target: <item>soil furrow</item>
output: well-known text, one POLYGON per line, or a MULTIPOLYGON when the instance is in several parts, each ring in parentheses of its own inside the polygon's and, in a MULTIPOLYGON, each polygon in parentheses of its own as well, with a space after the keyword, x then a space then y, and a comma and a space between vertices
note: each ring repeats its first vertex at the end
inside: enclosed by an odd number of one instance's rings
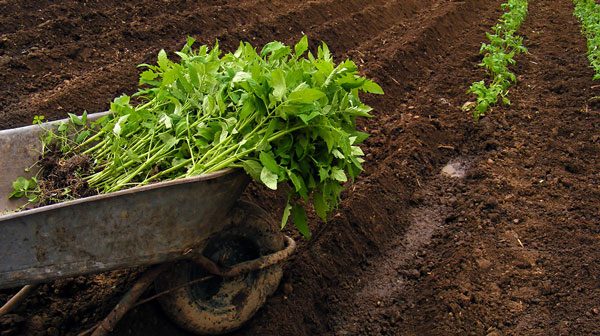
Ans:
MULTIPOLYGON (((396 325, 381 322, 390 318, 386 317, 377 321, 364 316, 377 302, 358 304, 355 296, 347 296, 361 289, 357 282, 363 280, 370 287, 365 270, 377 270, 380 266, 375 259, 400 241, 412 238, 407 236, 411 223, 410 206, 414 200, 410 196, 429 175, 435 174, 444 160, 449 160, 456 152, 438 146, 455 146, 457 151, 467 139, 468 128, 461 127, 457 134, 450 131, 458 119, 469 124, 469 119, 459 108, 466 97, 464 88, 479 75, 479 69, 464 65, 478 52, 481 37, 497 17, 497 8, 489 5, 483 12, 472 10, 484 7, 474 0, 457 6, 438 6, 435 14, 429 13, 430 19, 413 36, 412 42, 399 49, 390 47, 392 57, 381 60, 374 69, 393 69, 393 63, 400 61, 394 57, 412 49, 415 57, 399 60, 408 63, 427 62, 427 52, 417 53, 426 46, 427 50, 444 49, 454 57, 431 65, 427 68, 405 70, 401 66, 393 73, 401 78, 413 74, 416 86, 413 92, 403 92, 406 104, 399 103, 400 93, 392 92, 390 97, 398 99, 378 106, 378 120, 371 120, 365 125, 376 133, 368 144, 368 149, 374 149, 380 159, 371 161, 366 172, 367 176, 357 182, 341 206, 339 219, 335 219, 318 233, 299 261, 291 266, 294 293, 285 300, 274 298, 264 313, 265 317, 252 322, 245 334, 276 334, 276 330, 295 335, 326 334, 355 335, 388 333, 393 335, 396 325), (339 316, 344 314, 344 320, 357 320, 363 322, 364 328, 353 329, 339 328, 339 316), (441 32, 433 29, 441 22, 443 27, 452 26, 457 33, 441 32), (461 75, 464 80, 461 84, 446 75, 447 70, 461 75), (483 16, 491 19, 473 30, 473 22, 483 16), (440 97, 437 92, 455 92, 454 96, 440 97), (322 256, 317 260, 307 262, 315 255, 322 256), (466 36, 460 31, 472 27, 466 36), (440 33, 448 38, 442 41, 438 37, 440 33), (296 316, 303 316, 303 321, 297 322, 296 316), (391 150, 393 142, 398 150, 391 150), (329 256, 327 251, 337 251, 329 256), (319 288, 318 292, 313 292, 312 288, 319 288), (302 288, 310 288, 306 293, 302 288)), ((365 72, 385 76, 370 67, 365 72)), ((412 261, 411 251, 407 251, 404 257, 412 261)), ((388 86, 384 86, 386 93, 390 91, 388 86)), ((425 240, 418 248, 424 248, 425 240)))
POLYGON ((600 242, 598 238, 598 173, 600 146, 596 135, 600 120, 600 111, 588 100, 599 93, 590 79, 592 75, 585 58, 585 44, 572 13, 571 2, 549 1, 530 1, 530 15, 521 30, 530 53, 518 59, 519 84, 511 91, 512 106, 495 109, 475 130, 467 154, 479 156, 468 174, 465 185, 448 187, 447 192, 454 195, 453 210, 445 217, 445 231, 435 237, 428 251, 411 266, 420 272, 408 289, 387 298, 391 304, 372 313, 375 320, 394 315, 398 334, 549 335, 591 335, 596 333, 600 318, 596 313, 600 295, 600 269, 593 260, 598 257, 600 242))
MULTIPOLYGON (((156 53, 156 47, 144 47, 140 50, 126 48, 117 53, 117 58, 110 63, 90 68, 85 68, 72 73, 59 69, 51 84, 43 81, 48 74, 42 75, 42 82, 27 90, 36 92, 36 87, 45 89, 11 104, 19 96, 11 93, 22 91, 18 88, 7 84, 6 100, 0 100, 5 107, 0 110, 0 115, 4 114, 3 123, 14 125, 28 124, 32 118, 27 115, 36 114, 43 114, 49 119, 54 119, 68 112, 79 113, 84 110, 94 111, 106 109, 112 97, 124 92, 134 91, 138 71, 134 65, 144 62, 150 62, 156 53), (78 92, 78 96, 98 97, 91 101, 72 98, 72 92, 78 92), (98 94, 97 88, 108 88, 112 89, 98 94)), ((212 31, 199 23, 203 28, 201 41, 208 42, 218 39, 225 48, 230 50, 236 47, 240 40, 249 40, 262 45, 272 39, 282 39, 287 42, 292 42, 300 35, 298 30, 288 29, 282 30, 277 28, 283 21, 300 26, 309 26, 362 8, 362 2, 332 0, 318 3, 303 3, 288 7, 282 12, 261 17, 259 12, 253 16, 258 20, 245 25, 238 23, 224 24, 224 19, 219 16, 213 17, 216 21, 210 25, 218 30, 212 31), (268 31, 268 36, 261 37, 268 31)), ((178 31, 167 36, 154 43, 173 45, 177 41, 182 41, 185 34, 196 35, 198 28, 190 28, 191 22, 174 21, 181 25, 178 31)), ((206 23, 206 18, 198 16, 202 23, 206 23)), ((233 14, 224 10, 222 15, 233 14)), ((27 80, 27 85, 31 86, 31 80, 27 80)), ((191 13, 185 17, 191 18, 191 13)))

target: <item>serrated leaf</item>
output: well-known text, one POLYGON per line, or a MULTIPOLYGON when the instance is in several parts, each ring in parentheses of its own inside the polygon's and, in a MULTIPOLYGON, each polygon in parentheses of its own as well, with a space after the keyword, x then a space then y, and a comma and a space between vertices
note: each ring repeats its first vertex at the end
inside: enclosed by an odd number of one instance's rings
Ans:
POLYGON ((298 175, 291 171, 288 171, 288 175, 294 187, 295 191, 299 193, 303 198, 307 199, 308 195, 305 183, 304 183, 302 178, 298 175))
POLYGON ((345 159, 345 157, 338 149, 334 149, 333 148, 332 153, 334 156, 335 157, 339 159, 345 159))
POLYGON ((172 127, 172 119, 168 115, 163 113, 160 117, 159 120, 167 129, 171 129, 172 127))
POLYGON ((164 49, 161 49, 158 54, 157 62, 160 68, 164 69, 162 70, 166 70, 168 69, 169 61, 166 53, 164 49))
POLYGON ((233 84, 250 80, 252 77, 252 75, 250 73, 241 71, 239 72, 237 72, 232 79, 231 83, 233 84))
POLYGON ((173 148, 179 141, 179 139, 168 133, 163 133, 159 135, 159 137, 163 142, 164 145, 163 150, 167 150, 173 148))
POLYGON ((280 69, 276 69, 271 73, 273 89, 273 96, 278 100, 276 101, 281 101, 283 98, 286 92, 286 87, 285 76, 282 70, 280 69))
POLYGON ((288 101, 295 103, 311 103, 324 97, 325 97, 325 93, 317 89, 311 88, 302 88, 291 92, 288 96, 288 101))
POLYGON ((346 175, 344 171, 341 169, 337 167, 333 167, 331 173, 331 177, 340 182, 345 182, 348 180, 346 175))
POLYGON ((289 197, 288 200, 288 201, 285 207, 284 208, 281 221, 280 228, 283 229, 284 229, 287 223, 291 212, 292 206, 289 201, 289 197))
POLYGON ((84 124, 80 118, 74 114, 70 113, 68 113, 69 119, 72 123, 78 126, 83 126, 84 124))
POLYGON ((382 95, 384 92, 383 90, 378 84, 371 80, 366 80, 362 86, 362 90, 369 93, 378 94, 382 95))
POLYGON ((296 57, 300 57, 307 49, 308 51, 308 39, 306 35, 304 35, 296 44, 294 48, 296 56, 296 57))
POLYGON ((296 228, 297 228, 299 232, 303 235, 305 239, 311 239, 311 234, 310 230, 308 226, 308 220, 307 215, 303 207, 297 204, 292 207, 292 219, 296 228))
POLYGON ((351 146, 351 154, 355 156, 364 156, 364 153, 360 147, 356 146, 351 146))
POLYGON ((275 159, 273 155, 269 152, 261 152, 259 155, 260 163, 261 161, 262 165, 272 172, 278 174, 280 170, 280 168, 275 159))
POLYGON ((246 160, 242 162, 242 166, 246 173, 254 179, 254 180, 259 181, 261 180, 261 172, 263 168, 263 167, 258 161, 254 160, 246 160))
POLYGON ((260 179, 269 189, 276 190, 277 188, 278 176, 265 167, 263 167, 261 171, 260 178, 260 179))
POLYGON ((324 221, 326 221, 327 217, 327 213, 329 212, 329 208, 321 192, 316 192, 313 197, 313 204, 315 211, 320 218, 324 221))
POLYGON ((91 132, 89 130, 85 130, 85 131, 80 132, 77 136, 75 140, 76 143, 81 143, 90 136, 91 132))
POLYGON ((297 116, 306 124, 309 124, 309 121, 322 114, 318 111, 314 111, 307 115, 305 114, 301 114, 297 116))
POLYGON ((152 81, 158 77, 158 74, 151 70, 146 70, 140 74, 140 82, 145 83, 143 82, 148 82, 152 81))

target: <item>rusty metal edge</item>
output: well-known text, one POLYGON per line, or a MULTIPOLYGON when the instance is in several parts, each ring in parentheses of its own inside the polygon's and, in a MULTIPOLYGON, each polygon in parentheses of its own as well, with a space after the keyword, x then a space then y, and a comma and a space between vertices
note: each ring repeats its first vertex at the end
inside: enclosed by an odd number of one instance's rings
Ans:
POLYGON ((27 210, 20 211, 0 216, 0 222, 5 220, 17 218, 39 213, 78 204, 92 202, 128 194, 132 194, 165 187, 182 184, 204 181, 235 173, 236 172, 241 173, 241 169, 228 168, 216 172, 185 178, 153 183, 147 185, 135 187, 105 194, 100 194, 83 198, 63 202, 27 210))

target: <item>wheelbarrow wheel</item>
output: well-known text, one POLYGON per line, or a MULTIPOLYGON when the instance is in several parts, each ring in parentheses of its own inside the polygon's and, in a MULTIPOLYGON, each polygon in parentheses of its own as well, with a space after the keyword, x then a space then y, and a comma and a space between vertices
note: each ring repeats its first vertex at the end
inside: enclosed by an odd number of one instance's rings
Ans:
MULTIPOLYGON (((185 329, 200 335, 216 335, 226 333, 239 328, 252 317, 276 289, 282 277, 282 268, 278 265, 254 271, 232 278, 213 277, 199 265, 191 261, 183 261, 174 264, 169 271, 164 272, 155 282, 157 292, 168 290, 204 277, 208 280, 188 285, 159 298, 160 303, 169 317, 185 329)), ((221 266, 230 266, 281 250, 285 244, 283 236, 268 214, 258 206, 245 202, 239 202, 226 228, 211 238, 203 251, 203 255, 221 266)))

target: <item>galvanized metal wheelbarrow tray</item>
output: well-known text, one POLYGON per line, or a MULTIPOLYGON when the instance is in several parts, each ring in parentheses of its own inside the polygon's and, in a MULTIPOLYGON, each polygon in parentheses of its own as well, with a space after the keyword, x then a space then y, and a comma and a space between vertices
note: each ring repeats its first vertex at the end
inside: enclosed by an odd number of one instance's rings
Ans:
MULTIPOLYGON (((201 249, 208 238, 223 230, 223 223, 227 222, 230 211, 249 182, 248 176, 241 170, 225 170, 205 175, 157 183, 115 192, 17 212, 10 212, 22 205, 23 201, 8 200, 8 196, 12 189, 12 182, 19 176, 25 176, 24 167, 32 166, 39 158, 41 148, 40 135, 43 130, 39 125, 0 131, 0 289, 47 281, 59 278, 129 267, 155 264, 189 258, 190 251, 201 249)), ((204 266, 210 268, 216 266, 203 257, 204 266)), ((90 114, 91 121, 106 113, 90 114)), ((44 124, 55 128, 58 122, 44 124)), ((28 174, 33 177, 35 168, 28 174)), ((267 266, 264 259, 259 264, 267 266)))

